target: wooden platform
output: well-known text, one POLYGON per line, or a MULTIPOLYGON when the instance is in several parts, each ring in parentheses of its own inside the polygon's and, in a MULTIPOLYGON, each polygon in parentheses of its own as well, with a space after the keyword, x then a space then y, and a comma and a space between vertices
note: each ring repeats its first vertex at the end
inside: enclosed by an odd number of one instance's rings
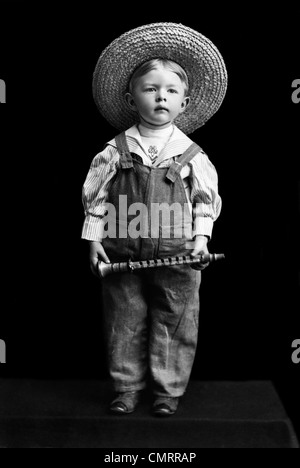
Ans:
POLYGON ((229 382, 208 382, 192 381, 176 415, 167 419, 154 418, 151 414, 152 395, 145 393, 136 412, 128 416, 118 417, 109 414, 107 408, 111 395, 108 383, 100 380, 52 380, 0 379, 0 447, 33 447, 143 448, 300 448, 291 423, 271 382, 267 381, 229 382))

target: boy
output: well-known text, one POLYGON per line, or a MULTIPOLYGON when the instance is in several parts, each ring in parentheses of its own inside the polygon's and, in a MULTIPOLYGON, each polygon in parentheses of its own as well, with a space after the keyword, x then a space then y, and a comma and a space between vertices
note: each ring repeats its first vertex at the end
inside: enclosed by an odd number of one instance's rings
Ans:
MULTIPOLYGON (((179 24, 169 23, 156 23, 132 30, 115 40, 101 54, 94 73, 94 97, 101 113, 112 125, 123 132, 107 144, 104 150, 94 158, 83 189, 83 199, 86 216, 82 237, 90 241, 90 261, 92 270, 96 275, 98 261, 148 260, 162 257, 190 254, 192 245, 192 255, 208 253, 207 242, 211 235, 213 223, 220 214, 221 202, 217 188, 217 175, 215 169, 203 151, 186 136, 205 123, 219 108, 226 92, 227 75, 223 59, 213 44, 198 32, 179 24), (167 217, 158 212, 163 204, 170 209, 167 217), (138 203, 141 214, 138 224, 134 217, 138 203)), ((112 413, 127 414, 135 410, 141 390, 145 389, 148 369, 152 380, 154 395, 153 413, 158 416, 170 416, 176 412, 180 398, 187 388, 196 350, 198 331, 200 272, 206 265, 194 269, 187 266, 144 270, 137 273, 121 273, 102 279, 102 293, 109 368, 116 395, 110 406, 112 413)))

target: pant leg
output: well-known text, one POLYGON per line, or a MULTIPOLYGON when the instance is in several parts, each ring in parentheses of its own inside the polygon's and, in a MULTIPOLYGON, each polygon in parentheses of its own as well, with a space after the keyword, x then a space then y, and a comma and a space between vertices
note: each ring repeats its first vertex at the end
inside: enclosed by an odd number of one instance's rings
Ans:
POLYGON ((113 382, 114 388, 117 392, 140 390, 145 387, 148 362, 147 339, 148 335, 147 324, 147 305, 144 297, 143 288, 143 278, 137 274, 127 273, 115 274, 103 279, 102 288, 103 307, 109 372, 113 382))
POLYGON ((188 384, 195 356, 198 337, 199 305, 199 290, 201 278, 201 273, 192 269, 188 266, 174 266, 166 269, 162 268, 149 272, 152 276, 149 282, 152 288, 151 303, 149 310, 151 317, 150 346, 150 367, 154 385, 154 391, 156 395, 178 397, 183 395, 188 384))

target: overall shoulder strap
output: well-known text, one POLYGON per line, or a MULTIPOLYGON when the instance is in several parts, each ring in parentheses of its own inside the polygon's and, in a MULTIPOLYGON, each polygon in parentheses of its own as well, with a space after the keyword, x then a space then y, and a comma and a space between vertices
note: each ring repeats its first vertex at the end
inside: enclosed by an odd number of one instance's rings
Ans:
POLYGON ((122 133, 118 135, 115 137, 115 141, 117 146, 117 149, 120 155, 120 164, 123 170, 124 169, 128 169, 133 167, 133 163, 131 154, 129 150, 126 138, 125 132, 122 132, 122 133))
POLYGON ((202 150, 196 143, 192 143, 183 154, 179 157, 177 161, 172 163, 168 171, 166 176, 170 181, 174 183, 184 166, 187 164, 195 157, 197 153, 201 152, 202 150))

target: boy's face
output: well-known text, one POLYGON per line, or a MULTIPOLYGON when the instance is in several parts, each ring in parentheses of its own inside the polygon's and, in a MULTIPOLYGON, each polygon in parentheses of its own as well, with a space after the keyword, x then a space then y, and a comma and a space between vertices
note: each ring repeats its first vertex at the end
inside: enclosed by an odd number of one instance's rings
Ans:
POLYGON ((131 108, 138 113, 142 124, 150 128, 165 128, 172 124, 173 120, 186 109, 190 98, 185 96, 185 87, 181 80, 177 74, 165 68, 161 65, 158 66, 141 77, 136 82, 132 94, 128 93, 126 97, 128 103, 131 108))

